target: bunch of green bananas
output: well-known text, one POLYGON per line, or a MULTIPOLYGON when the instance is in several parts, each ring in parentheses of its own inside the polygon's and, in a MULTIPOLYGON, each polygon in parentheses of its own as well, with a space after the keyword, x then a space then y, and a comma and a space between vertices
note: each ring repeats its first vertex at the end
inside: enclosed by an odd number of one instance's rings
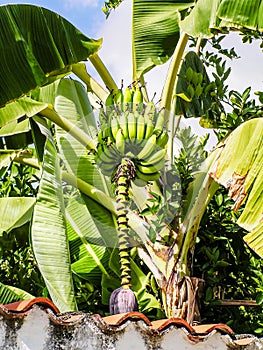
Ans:
POLYGON ((105 108, 100 111, 100 120, 101 128, 98 137, 98 151, 96 157, 97 164, 105 175, 111 176, 117 166, 121 163, 121 159, 125 157, 133 161, 136 168, 136 176, 145 181, 155 180, 159 178, 160 174, 160 170, 164 167, 168 137, 167 131, 165 127, 165 120, 164 111, 158 111, 153 102, 143 103, 143 95, 140 87, 132 88, 127 87, 123 94, 121 88, 116 95, 110 94, 105 104, 105 108))

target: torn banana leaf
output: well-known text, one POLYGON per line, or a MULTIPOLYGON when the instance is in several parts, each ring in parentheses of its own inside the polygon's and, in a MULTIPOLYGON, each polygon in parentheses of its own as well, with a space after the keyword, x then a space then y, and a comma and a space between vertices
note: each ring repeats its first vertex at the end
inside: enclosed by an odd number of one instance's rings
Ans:
POLYGON ((228 189, 229 195, 234 201, 233 209, 237 211, 243 204, 244 207, 237 223, 239 225, 249 232, 244 238, 247 244, 258 254, 263 257, 263 199, 263 118, 256 118, 246 122, 233 131, 225 141, 222 151, 212 166, 210 173, 213 179, 228 189))

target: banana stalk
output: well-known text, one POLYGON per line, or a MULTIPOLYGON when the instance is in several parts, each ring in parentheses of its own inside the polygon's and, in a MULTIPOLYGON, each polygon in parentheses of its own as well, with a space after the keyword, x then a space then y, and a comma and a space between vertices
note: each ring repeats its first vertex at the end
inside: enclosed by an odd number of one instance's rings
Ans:
POLYGON ((115 174, 116 190, 117 214, 117 220, 119 244, 120 267, 121 275, 121 287, 113 291, 110 298, 110 314, 116 314, 125 312, 138 311, 138 305, 134 292, 130 289, 131 283, 131 271, 130 266, 129 243, 128 213, 129 199, 129 189, 131 185, 131 180, 135 178, 136 168, 131 160, 124 157, 115 174))
POLYGON ((128 251, 129 249, 129 231, 128 220, 127 213, 128 215, 129 197, 129 189, 131 184, 131 180, 135 178, 136 169, 132 161, 127 158, 123 158, 115 174, 116 190, 117 214, 117 219, 119 242, 119 252, 121 269, 121 286, 125 289, 130 288, 130 282, 131 278, 130 273, 130 260, 128 251))

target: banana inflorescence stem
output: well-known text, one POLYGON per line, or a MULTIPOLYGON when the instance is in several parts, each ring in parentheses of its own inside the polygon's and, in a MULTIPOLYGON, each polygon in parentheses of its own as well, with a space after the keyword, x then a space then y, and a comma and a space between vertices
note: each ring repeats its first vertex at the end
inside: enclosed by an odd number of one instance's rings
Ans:
POLYGON ((123 158, 115 174, 114 180, 116 184, 116 191, 117 213, 118 236, 119 240, 119 252, 121 269, 121 286, 128 289, 130 286, 131 275, 130 274, 130 268, 129 245, 129 237, 128 218, 127 218, 129 202, 129 189, 131 184, 131 180, 135 178, 136 168, 133 162, 128 158, 123 158))

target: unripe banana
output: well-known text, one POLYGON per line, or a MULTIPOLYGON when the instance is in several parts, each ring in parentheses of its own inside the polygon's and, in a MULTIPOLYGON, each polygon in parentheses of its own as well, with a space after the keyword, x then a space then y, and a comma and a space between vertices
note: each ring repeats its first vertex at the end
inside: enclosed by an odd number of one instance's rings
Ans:
POLYGON ((120 117, 119 115, 119 126, 122 131, 124 138, 127 139, 129 138, 128 125, 127 117, 129 112, 126 111, 126 112, 121 113, 120 117))
POLYGON ((128 115, 127 119, 128 127, 129 138, 130 140, 134 140, 136 137, 136 131, 137 123, 136 118, 133 112, 130 112, 128 115))
POLYGON ((146 142, 144 146, 140 152, 138 153, 137 158, 137 159, 146 161, 147 159, 151 154, 155 148, 156 146, 156 136, 157 135, 153 134, 152 135, 146 142))
POLYGON ((105 125, 107 123, 108 119, 107 115, 104 110, 103 108, 100 108, 99 112, 99 116, 98 117, 100 125, 105 125))
POLYGON ((111 117, 110 123, 111 129, 110 127, 111 131, 112 137, 113 142, 115 142, 116 138, 116 135, 120 127, 119 128, 119 124, 118 120, 117 115, 116 115, 112 113, 110 117, 111 117))
POLYGON ((136 166, 139 171, 144 174, 149 174, 147 175, 153 174, 160 171, 164 166, 164 159, 163 159, 154 165, 147 165, 137 164, 137 166, 136 166))
POLYGON ((118 90, 115 96, 115 102, 120 113, 121 112, 123 111, 123 104, 124 98, 123 94, 122 89, 118 89, 118 90))
POLYGON ((143 97, 142 93, 141 88, 140 86, 136 86, 136 88, 133 97, 133 107, 134 111, 138 111, 141 112, 143 108, 143 97))
POLYGON ((158 146, 162 148, 164 148, 166 145, 168 141, 169 136, 168 135, 167 131, 165 130, 163 130, 161 134, 157 137, 156 143, 157 145, 158 146))
POLYGON ((163 130, 166 121, 165 114, 166 113, 164 109, 160 111, 157 115, 157 117, 155 125, 155 129, 158 130, 163 130))
POLYGON ((148 114, 144 116, 146 128, 144 137, 145 139, 149 139, 153 133, 155 129, 154 123, 153 120, 153 116, 149 114, 148 114))
POLYGON ((145 108, 144 115, 147 116, 145 115, 149 115, 153 117, 154 117, 154 115, 156 111, 155 104, 151 101, 149 101, 146 106, 145 108))
POLYGON ((102 163, 98 165, 103 175, 111 177, 114 173, 115 167, 116 169, 117 164, 113 163, 109 164, 105 163, 102 163))
POLYGON ((107 123, 106 125, 102 127, 102 136, 103 140, 107 140, 111 135, 111 132, 110 127, 107 123))
POLYGON ((106 111, 106 113, 110 113, 114 108, 114 98, 112 92, 107 96, 105 103, 106 111))
POLYGON ((125 154, 125 140, 124 136, 122 132, 122 129, 119 129, 116 135, 116 142, 115 142, 117 150, 119 151, 122 156, 125 154))
POLYGON ((131 106, 133 101, 133 92, 131 88, 129 87, 127 87, 124 92, 124 96, 123 100, 124 108, 123 106, 124 111, 131 110, 131 106))
POLYGON ((145 129, 146 129, 144 116, 141 114, 139 114, 137 118, 137 127, 136 136, 137 140, 143 140, 145 135, 145 129))
POLYGON ((150 174, 146 174, 142 173, 136 166, 136 176, 140 179, 146 182, 153 181, 155 181, 159 179, 160 175, 160 173, 158 172, 150 174))
POLYGON ((153 153, 150 157, 148 157, 146 162, 144 161, 140 161, 141 165, 145 166, 149 166, 149 165, 153 166, 161 162, 162 160, 163 162, 165 161, 166 149, 159 149, 158 151, 153 153))
POLYGON ((111 146, 107 146, 109 147, 102 148, 102 152, 98 152, 98 159, 100 163, 111 164, 116 163, 116 154, 111 146))

